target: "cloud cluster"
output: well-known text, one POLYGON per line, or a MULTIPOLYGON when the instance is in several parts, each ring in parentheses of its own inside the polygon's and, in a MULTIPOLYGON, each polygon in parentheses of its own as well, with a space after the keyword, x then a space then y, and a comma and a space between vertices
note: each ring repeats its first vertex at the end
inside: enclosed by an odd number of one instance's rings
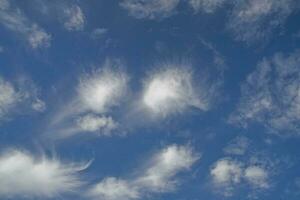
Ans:
POLYGON ((110 135, 111 131, 117 128, 117 123, 111 118, 113 117, 109 117, 101 116, 101 117, 91 114, 87 114, 89 115, 86 115, 77 119, 77 124, 79 127, 81 131, 90 132, 95 132, 97 131, 104 135, 110 135))
POLYGON ((246 164, 242 162, 234 160, 230 158, 224 158, 217 161, 213 166, 210 171, 210 175, 212 179, 212 183, 218 193, 220 193, 225 196, 232 196, 236 187, 237 188, 244 182, 248 183, 252 187, 255 189, 265 189, 269 188, 269 174, 268 170, 265 166, 256 164, 246 164))
POLYGON ((15 89, 11 83, 4 80, 0 77, 0 119, 8 113, 11 108, 15 106, 21 97, 21 96, 15 89))
POLYGON ((235 39, 249 43, 259 40, 266 39, 268 40, 273 31, 279 28, 285 23, 286 19, 300 7, 299 1, 293 0, 243 0, 239 1, 217 0, 151 0, 147 1, 143 0, 124 0, 119 4, 124 8, 134 17, 140 19, 144 18, 149 19, 161 19, 172 16, 175 13, 180 2, 187 2, 192 9, 196 12, 202 12, 210 14, 215 13, 220 8, 226 7, 228 17, 226 25, 227 29, 233 33, 235 39))
POLYGON ((72 6, 67 8, 64 10, 65 18, 64 26, 67 30, 72 31, 78 31, 83 29, 84 27, 85 21, 85 17, 80 7, 76 5, 72 5, 72 6))
POLYGON ((240 101, 235 112, 230 117, 229 121, 231 122, 245 127, 251 122, 259 122, 273 132, 283 135, 292 133, 297 134, 299 133, 300 111, 300 91, 299 87, 300 81, 300 72, 299 68, 300 62, 300 51, 295 51, 289 55, 285 55, 278 53, 270 59, 265 59, 257 65, 256 70, 248 76, 246 81, 241 88, 242 93, 240 101))
POLYGON ((69 102, 52 117, 53 119, 49 128, 51 130, 56 130, 56 136, 64 138, 83 132, 92 133, 92 132, 102 136, 109 136, 115 133, 113 132, 118 126, 118 122, 116 122, 110 114, 114 108, 118 107, 123 100, 125 95, 126 95, 128 82, 129 78, 123 69, 122 63, 118 61, 106 60, 100 68, 93 70, 89 73, 85 73, 80 77, 79 82, 76 88, 76 93, 69 102))
POLYGON ((175 11, 178 4, 179 4, 180 0, 124 0, 120 3, 121 7, 122 7, 128 11, 130 15, 136 18, 140 19, 144 18, 151 19, 159 19, 171 16, 175 11))
POLYGON ((18 8, 14 8, 10 3, 9 1, 5 0, 0 0, 0 24, 1 24, 9 30, 10 30, 18 34, 26 40, 27 40, 30 45, 32 48, 47 47, 50 45, 51 35, 49 34, 43 29, 33 22, 22 13, 18 8))
POLYGON ((215 10, 223 5, 227 0, 190 0, 188 1, 190 5, 196 12, 201 11, 203 11, 207 13, 211 13, 215 12, 215 10))
POLYGON ((97 113, 102 113, 106 112, 111 108, 119 105, 121 99, 126 92, 127 88, 128 77, 126 73, 121 69, 121 63, 114 63, 111 61, 106 61, 100 69, 93 72, 89 74, 86 74, 81 77, 80 82, 77 89, 78 93, 79 101, 80 105, 83 110, 91 111, 97 113), (116 64, 119 66, 115 67, 115 65, 116 64))
POLYGON ((144 87, 143 104, 152 112, 164 116, 175 113, 179 113, 183 111, 189 107, 195 107, 202 110, 207 110, 209 105, 206 91, 200 87, 196 87, 193 78, 193 74, 188 66, 179 66, 176 64, 166 64, 164 67, 164 65, 156 72, 152 74, 148 77, 144 83, 144 87))
POLYGON ((188 147, 184 146, 171 145, 162 150, 154 155, 141 171, 133 173, 136 174, 134 177, 126 179, 119 179, 114 177, 110 177, 106 178, 91 188, 87 195, 93 199, 114 200, 119 200, 142 199, 145 195, 158 192, 166 192, 174 190, 179 181, 175 179, 178 173, 189 169, 200 157, 188 147))
POLYGON ((43 198, 53 198, 65 193, 74 192, 82 183, 77 173, 87 167, 74 164, 65 164, 57 160, 44 157, 39 159, 28 153, 18 150, 12 150, 5 153, 0 156, 0 196, 4 198, 18 197, 43 198))
POLYGON ((20 113, 19 110, 29 109, 33 109, 35 111, 42 112, 45 108, 46 106, 44 102, 38 98, 37 90, 36 86, 32 83, 32 81, 24 77, 16 81, 16 83, 10 82, 4 79, 0 76, 0 123, 2 120, 6 120, 11 117, 12 114, 16 113, 20 113))
POLYGON ((249 42, 259 39, 267 39, 272 31, 277 28, 281 26, 286 20, 288 16, 292 14, 297 7, 297 1, 293 0, 276 0, 278 1, 270 0, 244 0, 242 1, 237 1, 234 6, 230 19, 227 25, 229 29, 231 29, 234 34, 236 39, 239 40, 249 42))

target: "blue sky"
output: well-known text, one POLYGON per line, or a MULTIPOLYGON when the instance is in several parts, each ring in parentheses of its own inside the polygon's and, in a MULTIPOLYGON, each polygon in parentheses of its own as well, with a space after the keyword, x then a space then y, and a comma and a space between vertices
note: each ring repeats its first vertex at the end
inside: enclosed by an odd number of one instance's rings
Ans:
POLYGON ((296 200, 300 198, 299 144, 300 126, 300 2, 296 0, 65 0, 34 0, 28 1, 0 0, 0 199, 62 199, 129 200, 145 199, 158 200, 198 200, 233 199, 296 200))

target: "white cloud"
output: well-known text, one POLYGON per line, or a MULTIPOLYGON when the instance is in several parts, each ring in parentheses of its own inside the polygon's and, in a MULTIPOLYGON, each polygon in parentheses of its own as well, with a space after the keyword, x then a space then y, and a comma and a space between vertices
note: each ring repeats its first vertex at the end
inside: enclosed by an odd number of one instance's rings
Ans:
POLYGON ((97 113, 102 113, 108 111, 112 106, 117 106, 125 93, 127 89, 128 76, 122 70, 119 66, 120 63, 114 63, 111 61, 107 61, 102 67, 101 69, 97 70, 90 74, 86 74, 80 79, 80 83, 77 89, 80 102, 83 108, 83 109, 97 113), (116 64, 118 68, 115 68, 116 64))
POLYGON ((105 35, 107 34, 108 30, 109 29, 103 28, 97 28, 93 30, 91 34, 91 36, 93 39, 97 39, 101 38, 105 35))
POLYGON ((167 64, 158 71, 146 79, 144 86, 144 90, 143 103, 151 112, 164 116, 174 113, 182 112, 185 109, 189 107, 195 107, 204 110, 208 110, 208 101, 206 97, 206 92, 205 92, 194 85, 192 74, 188 66, 179 66, 167 64))
POLYGON ((0 119, 8 113, 11 108, 15 106, 21 97, 20 96, 11 83, 4 80, 0 77, 0 119))
POLYGON ((46 110, 46 103, 43 101, 39 99, 35 99, 37 100, 32 103, 32 108, 37 111, 40 112, 42 112, 46 110))
POLYGON ((110 135, 112 130, 115 130, 113 129, 117 128, 117 123, 113 121, 114 120, 110 117, 101 116, 101 117, 91 114, 89 114, 82 117, 81 117, 77 120, 77 124, 81 130, 82 131, 92 132, 99 131, 101 135, 110 135))
POLYGON ((300 91, 299 87, 300 81, 300 72, 299 68, 300 60, 300 52, 297 51, 287 56, 279 53, 274 56, 270 59, 265 59, 257 65, 256 70, 248 76, 246 83, 244 83, 241 89, 242 91, 242 96, 235 112, 230 117, 229 121, 232 123, 238 124, 246 127, 250 122, 259 122, 272 131, 279 134, 292 134, 290 133, 299 134, 300 108, 300 91))
POLYGON ((267 39, 274 30, 275 29, 280 27, 286 20, 289 15, 291 15, 296 8, 297 1, 291 0, 245 0, 241 1, 237 1, 235 4, 228 23, 228 28, 232 30, 234 34, 236 39, 243 41, 250 42, 254 41, 258 39, 267 39))
POLYGON ((240 182, 242 175, 242 167, 241 163, 238 162, 230 159, 228 158, 223 159, 218 161, 217 162, 211 170, 210 173, 212 177, 215 184, 222 185, 236 184, 240 182))
POLYGON ((269 174, 267 170, 267 167, 261 164, 256 163, 251 163, 249 164, 228 158, 224 158, 217 161, 213 166, 210 171, 210 175, 212 180, 212 184, 217 193, 219 193, 225 196, 232 196, 237 189, 242 187, 243 185, 250 186, 254 191, 259 190, 263 190, 268 189, 270 185, 269 182, 269 174))
POLYGON ((34 24, 32 27, 28 36, 28 40, 32 48, 37 48, 42 46, 45 47, 49 47, 50 45, 51 36, 43 30, 36 25, 34 24))
MULTIPOLYGON (((127 90, 127 86, 129 78, 123 69, 122 63, 115 60, 108 60, 99 68, 94 70, 89 73, 85 73, 80 76, 79 82, 76 88, 76 94, 66 103, 52 116, 52 120, 47 128, 46 134, 50 134, 54 137, 61 138, 65 138, 80 133, 94 132, 100 136, 110 136, 116 133, 112 130, 115 130, 119 124, 111 114, 112 110, 121 105, 119 104, 124 101, 127 90), (56 134, 52 134, 55 129, 56 134)), ((118 133, 119 136, 124 133, 118 133)))
POLYGON ((72 164, 66 164, 54 159, 48 159, 44 157, 40 159, 38 159, 27 153, 17 150, 13 150, 5 153, 0 156, 0 196, 7 198, 14 197, 50 198, 55 197, 67 192, 73 192, 82 184, 77 173, 85 168, 81 166, 72 164))
POLYGON ((192 152, 190 148, 183 146, 172 145, 164 149, 153 157, 149 165, 144 172, 144 174, 136 180, 137 184, 151 191, 165 191, 172 190, 176 185, 176 181, 173 180, 173 177, 179 172, 188 169, 200 158, 192 152))
POLYGON ((8 29, 18 34, 22 37, 26 39, 32 48, 47 47, 50 45, 51 36, 36 24, 29 19, 17 8, 13 8, 8 1, 4 1, 2 0, 0 3, 0 23, 8 29))
POLYGON ((226 0, 189 0, 189 3, 192 8, 197 12, 199 11, 203 11, 207 13, 211 13, 215 12, 216 9, 220 7, 224 4, 226 0))
POLYGON ((67 30, 72 31, 78 31, 83 29, 84 27, 85 21, 85 17, 80 7, 76 5, 74 5, 70 7, 65 9, 64 11, 65 13, 65 21, 64 25, 67 30))
MULTIPOLYGON (((12 82, 8 81, 4 79, 0 76, 0 121, 5 120, 10 118, 12 114, 18 113, 22 113, 20 111, 24 111, 28 108, 30 108, 32 103, 38 99, 37 89, 36 87, 32 82, 32 81, 24 77, 19 79, 19 80, 12 82)), ((34 107, 33 108, 35 111, 34 107)))
POLYGON ((2 10, 7 9, 8 9, 10 5, 9 1, 7 0, 0 0, 0 9, 4 9, 2 10))
POLYGON ((268 180, 268 172, 263 168, 259 166, 250 166, 245 169, 245 171, 244 176, 250 184, 254 186, 255 187, 263 188, 267 188, 269 187, 268 180))
POLYGON ((88 196, 94 199, 113 200, 122 200, 137 199, 140 197, 138 191, 129 183, 125 180, 123 180, 117 179, 113 177, 109 177, 104 179, 104 180, 97 184, 89 191, 88 196))
POLYGON ((241 136, 234 139, 229 145, 225 147, 223 151, 227 154, 236 155, 244 155, 249 146, 249 140, 245 137, 241 136))
POLYGON ((178 182, 175 178, 178 173, 182 171, 188 170, 199 158, 189 147, 183 146, 171 145, 154 155, 142 170, 134 173, 138 175, 127 180, 121 180, 116 178, 110 177, 105 179, 96 185, 88 192, 88 196, 92 197, 95 199, 113 200, 134 199, 141 199, 145 195, 157 192, 167 192, 174 189, 178 182))
POLYGON ((179 4, 180 0, 124 0, 120 3, 121 7, 122 7, 128 11, 130 15, 136 18, 140 19, 144 18, 151 19, 158 19, 168 17, 172 15, 175 11, 178 4, 179 4))

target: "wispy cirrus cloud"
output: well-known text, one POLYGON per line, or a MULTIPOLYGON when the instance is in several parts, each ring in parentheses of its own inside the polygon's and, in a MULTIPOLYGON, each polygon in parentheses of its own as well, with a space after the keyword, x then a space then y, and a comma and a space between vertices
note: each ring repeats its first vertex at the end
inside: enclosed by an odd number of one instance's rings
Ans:
POLYGON ((146 195, 147 195, 159 192, 168 192, 174 190, 179 183, 176 179, 176 176, 179 172, 187 170, 199 159, 199 155, 190 148, 186 146, 171 145, 156 153, 140 171, 133 173, 138 175, 128 179, 119 179, 114 177, 110 177, 106 178, 102 181, 95 185, 88 191, 87 196, 88 196, 94 199, 115 200, 119 200, 142 199, 146 195))
POLYGON ((258 64, 256 70, 248 76, 246 82, 241 86, 242 94, 239 103, 235 111, 230 115, 229 122, 245 127, 252 122, 257 122, 263 125, 271 131, 281 135, 298 134, 299 130, 299 115, 300 111, 299 107, 300 99, 299 85, 300 81, 299 76, 300 72, 298 67, 300 63, 299 54, 300 56, 299 50, 287 55, 280 53, 275 54, 272 58, 264 60, 258 64))
POLYGON ((10 2, 5 0, 1 0, 0 3, 0 24, 1 24, 6 28, 11 31, 14 32, 24 38, 28 42, 31 47, 35 49, 35 48, 46 47, 50 46, 51 36, 51 35, 27 17, 26 16, 20 9, 13 6, 10 2))
POLYGON ((17 198, 15 197, 24 198, 24 197, 31 198, 52 198, 57 197, 65 193, 71 193, 76 191, 83 183, 78 175, 79 171, 84 170, 88 165, 68 163, 64 163, 58 160, 46 158, 47 157, 38 158, 30 154, 30 153, 15 149, 2 153, 0 156, 0 197, 5 198, 17 198))

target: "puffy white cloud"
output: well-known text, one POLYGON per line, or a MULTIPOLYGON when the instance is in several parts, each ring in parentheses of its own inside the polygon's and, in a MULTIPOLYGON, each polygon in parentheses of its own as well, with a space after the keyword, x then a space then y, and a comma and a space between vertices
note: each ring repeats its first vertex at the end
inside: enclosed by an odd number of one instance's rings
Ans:
POLYGON ((75 31, 82 30, 84 27, 85 21, 85 17, 81 9, 78 5, 72 5, 72 6, 67 8, 64 10, 65 16, 65 20, 64 25, 66 29, 70 31, 75 31))
POLYGON ((5 153, 0 156, 0 196, 4 198, 17 197, 47 198, 52 198, 67 192, 74 192, 82 183, 79 178, 77 172, 84 169, 85 167, 78 165, 70 164, 66 164, 54 159, 49 159, 45 157, 38 159, 28 153, 17 150, 13 150, 5 153))
POLYGON ((197 12, 198 11, 203 11, 207 13, 212 13, 218 8, 222 6, 226 1, 227 0, 189 0, 189 3, 192 8, 197 12))
POLYGON ((133 186, 125 180, 121 180, 113 177, 109 177, 97 184, 89 191, 88 196, 94 199, 113 200, 122 200, 137 199, 141 196, 140 195, 134 186, 133 186))
POLYGON ((8 1, 4 1, 2 0, 0 3, 0 23, 8 29, 20 35, 26 39, 32 48, 44 47, 48 47, 50 45, 51 35, 46 32, 36 24, 29 19, 17 8, 13 8, 8 1))
POLYGON ((223 159, 218 161, 217 162, 211 170, 210 173, 212 177, 215 184, 226 185, 239 183, 241 179, 242 175, 242 168, 241 163, 238 162, 227 158, 223 159))
POLYGON ((235 112, 230 117, 229 122, 237 124, 244 126, 247 126, 251 122, 259 122, 272 131, 279 134, 290 134, 292 133, 299 134, 300 110, 300 91, 299 87, 300 81, 300 72, 299 68, 300 60, 300 52, 297 51, 287 56, 280 53, 277 54, 270 59, 265 59, 257 65, 257 67, 255 71, 249 75, 246 81, 242 86, 242 96, 235 112))
POLYGON ((293 0, 276 0, 278 1, 270 0, 243 0, 241 1, 236 1, 228 23, 228 28, 232 30, 234 34, 236 39, 243 41, 250 42, 254 41, 258 39, 268 39, 273 30, 281 26, 286 20, 289 15, 291 15, 296 8, 297 1, 293 0))
POLYGON ((114 69, 115 64, 108 60, 101 69, 97 70, 90 74, 86 74, 80 79, 80 83, 77 89, 78 93, 79 100, 81 104, 83 109, 97 113, 102 113, 108 111, 112 106, 117 106, 125 93, 127 89, 128 76, 120 68, 114 69))
POLYGON ((96 185, 89 191, 87 195, 96 199, 112 200, 131 199, 139 199, 143 198, 146 194, 158 192, 167 192, 175 188, 175 187, 178 182, 175 178, 178 173, 182 171, 187 170, 199 159, 199 155, 195 154, 188 146, 183 146, 171 145, 154 155, 141 171, 135 172, 138 175, 127 180, 123 180, 111 177, 105 179, 96 185))
POLYGON ((130 15, 134 17, 139 19, 143 18, 152 19, 158 19, 168 17, 172 15, 175 11, 178 4, 179 4, 180 0, 124 0, 120 3, 121 7, 122 7, 128 11, 130 15))
POLYGON ((252 189, 257 190, 264 190, 269 188, 269 173, 267 170, 267 166, 263 165, 261 161, 256 163, 250 163, 250 164, 232 159, 227 157, 219 160, 214 164, 210 171, 210 175, 212 180, 212 184, 217 193, 219 193, 225 196, 232 196, 237 188, 241 188, 242 185, 247 186, 251 186, 252 189))
POLYGON ((206 97, 206 92, 198 87, 195 87, 193 80, 192 73, 186 66, 173 66, 168 64, 161 69, 146 79, 144 86, 144 91, 143 102, 146 107, 152 112, 159 115, 166 116, 170 114, 180 112, 189 107, 195 107, 204 110, 208 110, 208 100, 206 97))
POLYGON ((250 184, 251 184, 255 187, 265 188, 269 187, 268 180, 268 173, 263 167, 259 166, 250 166, 245 169, 244 176, 250 184))
POLYGON ((82 117, 81 117, 77 120, 77 124, 81 130, 82 131, 93 132, 97 131, 101 132, 101 135, 110 135, 112 130, 116 128, 117 127, 117 123, 113 121, 114 120, 110 117, 106 117, 102 116, 101 117, 91 114, 89 114, 82 117))

